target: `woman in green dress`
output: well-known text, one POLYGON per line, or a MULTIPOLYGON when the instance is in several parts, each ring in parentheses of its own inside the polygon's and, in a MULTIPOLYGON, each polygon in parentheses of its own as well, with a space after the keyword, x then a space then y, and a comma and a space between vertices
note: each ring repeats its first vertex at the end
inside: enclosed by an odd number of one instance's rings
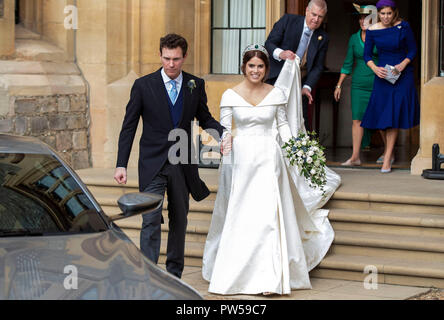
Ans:
MULTIPOLYGON (((367 146, 371 137, 370 131, 364 134, 364 128, 361 127, 361 121, 366 110, 371 94, 373 87, 373 83, 375 76, 372 70, 366 64, 363 58, 366 30, 370 26, 366 24, 365 18, 371 13, 367 6, 362 6, 354 5, 360 15, 359 21, 360 25, 360 30, 351 36, 349 41, 347 55, 342 68, 340 77, 334 92, 334 98, 338 101, 340 100, 343 82, 348 75, 352 74, 351 93, 351 103, 353 124, 352 129, 353 151, 352 156, 345 162, 341 164, 344 166, 361 166, 360 153, 361 144, 363 137, 368 141, 364 141, 367 146)), ((377 61, 377 53, 375 48, 373 59, 377 61)))

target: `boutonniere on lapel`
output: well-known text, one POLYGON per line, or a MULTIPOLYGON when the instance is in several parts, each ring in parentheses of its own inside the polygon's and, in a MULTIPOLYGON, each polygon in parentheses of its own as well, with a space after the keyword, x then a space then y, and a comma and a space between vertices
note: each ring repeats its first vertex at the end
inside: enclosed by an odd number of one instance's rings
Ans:
POLYGON ((196 87, 196 83, 194 79, 192 79, 188 81, 187 85, 191 92, 192 95, 193 89, 197 88, 196 87))
POLYGON ((318 39, 320 41, 324 38, 321 36, 319 36, 318 39))

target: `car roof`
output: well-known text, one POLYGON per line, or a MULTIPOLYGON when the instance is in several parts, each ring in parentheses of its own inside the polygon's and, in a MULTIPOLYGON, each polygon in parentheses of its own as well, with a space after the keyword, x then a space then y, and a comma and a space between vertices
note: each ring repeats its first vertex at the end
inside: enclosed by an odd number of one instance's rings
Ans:
POLYGON ((25 153, 42 154, 53 155, 52 150, 44 143, 38 139, 34 137, 17 136, 13 135, 4 134, 0 134, 0 153, 25 153))

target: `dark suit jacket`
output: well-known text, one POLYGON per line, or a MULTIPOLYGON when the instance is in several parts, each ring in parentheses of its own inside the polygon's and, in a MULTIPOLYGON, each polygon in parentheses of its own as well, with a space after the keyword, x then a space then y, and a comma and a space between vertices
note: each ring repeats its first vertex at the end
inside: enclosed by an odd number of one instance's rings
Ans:
MULTIPOLYGON (((136 80, 132 88, 129 102, 126 108, 126 112, 119 138, 117 167, 127 167, 132 145, 140 117, 143 121, 143 130, 140 142, 140 150, 138 166, 139 170, 139 190, 143 192, 167 161, 169 148, 177 142, 168 141, 168 135, 174 128, 168 104, 168 99, 160 69, 156 72, 145 76, 136 80)), ((204 80, 187 73, 183 71, 183 81, 182 85, 184 104, 181 118, 178 128, 185 130, 188 136, 189 164, 179 164, 182 166, 188 190, 197 202, 209 195, 209 190, 199 177, 197 164, 191 164, 191 122, 195 117, 203 129, 211 128, 217 130, 221 137, 223 128, 212 116, 207 106, 207 99, 204 80), (196 86, 192 91, 189 86, 190 80, 194 80, 196 86)))
MULTIPOLYGON (((276 22, 265 43, 265 46, 270 56, 270 69, 269 79, 276 78, 279 74, 285 61, 278 61, 273 58, 273 53, 276 48, 280 48, 284 50, 290 50, 296 52, 302 35, 304 24, 304 16, 289 14, 285 14, 280 20, 276 22)), ((325 56, 327 52, 329 39, 328 34, 323 30, 319 28, 314 31, 309 44, 307 55, 307 75, 305 81, 301 85, 307 85, 314 89, 324 69, 325 56)))

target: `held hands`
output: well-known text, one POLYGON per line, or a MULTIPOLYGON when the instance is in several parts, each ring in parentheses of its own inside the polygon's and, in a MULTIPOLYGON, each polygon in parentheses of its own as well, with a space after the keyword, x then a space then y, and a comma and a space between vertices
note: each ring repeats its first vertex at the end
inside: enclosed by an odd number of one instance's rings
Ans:
POLYGON ((232 142, 233 138, 232 138, 231 134, 227 133, 223 140, 222 140, 220 152, 225 156, 229 154, 230 154, 232 147, 232 142))
POLYGON ((290 50, 284 50, 286 51, 282 51, 279 56, 282 60, 294 60, 296 58, 296 54, 294 53, 290 50))
POLYGON ((122 184, 126 184, 127 182, 127 172, 126 168, 116 168, 114 176, 114 180, 115 179, 117 183, 122 184))

